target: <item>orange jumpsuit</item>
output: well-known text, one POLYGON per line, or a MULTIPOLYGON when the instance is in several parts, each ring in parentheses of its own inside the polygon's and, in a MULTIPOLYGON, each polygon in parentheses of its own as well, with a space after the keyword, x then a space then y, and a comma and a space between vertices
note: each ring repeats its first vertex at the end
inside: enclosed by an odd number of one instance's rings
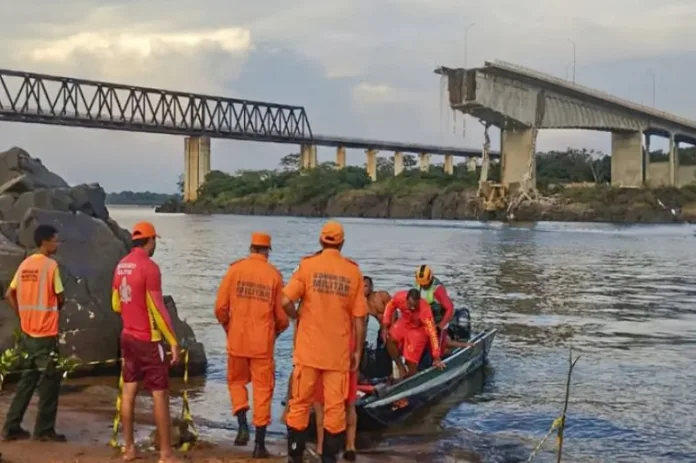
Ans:
POLYGON ((250 256, 231 264, 219 288, 215 308, 215 314, 221 325, 226 328, 227 334, 228 368, 228 386, 234 414, 249 408, 248 394, 246 386, 251 380, 253 392, 253 423, 255 427, 267 426, 271 419, 271 404, 275 381, 274 361, 273 360, 275 340, 289 325, 289 320, 282 307, 282 299, 283 279, 278 270, 262 254, 251 254, 250 256))
POLYGON ((303 259, 283 291, 292 302, 302 299, 294 351, 294 367, 292 379, 292 390, 286 422, 289 427, 299 431, 307 429, 317 382, 321 381, 324 394, 324 428, 333 435, 343 432, 346 427, 345 402, 348 394, 353 317, 366 317, 367 309, 364 294, 364 282, 359 266, 354 262, 342 256, 338 249, 327 249, 303 259))
POLYGON ((397 343, 405 360, 410 363, 418 364, 429 340, 433 358, 440 359, 440 349, 431 308, 425 300, 421 298, 418 308, 413 311, 407 308, 407 291, 401 291, 396 293, 386 306, 383 316, 383 326, 397 343), (392 325, 394 310, 400 311, 401 317, 392 325))

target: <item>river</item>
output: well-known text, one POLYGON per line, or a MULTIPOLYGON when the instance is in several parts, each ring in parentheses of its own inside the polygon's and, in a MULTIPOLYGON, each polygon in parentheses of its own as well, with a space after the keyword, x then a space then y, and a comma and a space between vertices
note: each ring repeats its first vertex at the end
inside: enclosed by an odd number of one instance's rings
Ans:
MULTIPOLYGON (((410 286, 416 265, 427 262, 447 285, 455 302, 471 305, 474 327, 497 327, 499 331, 490 354, 490 365, 417 422, 370 443, 365 452, 370 461, 446 461, 525 462, 534 446, 561 412, 570 348, 581 357, 574 372, 564 446, 564 461, 649 462, 696 462, 696 353, 696 250, 693 226, 622 226, 574 223, 546 223, 509 225, 459 222, 345 219, 346 239, 344 253, 359 262, 364 273, 374 278, 376 288, 393 291, 410 286)), ((199 381, 191 409, 211 435, 230 437, 234 428, 226 385, 226 360, 224 336, 212 313, 217 286, 229 263, 247 254, 250 232, 263 229, 273 235, 272 261, 287 279, 301 257, 316 250, 322 220, 281 217, 155 215, 150 208, 111 207, 111 215, 125 228, 144 218, 154 222, 161 236, 155 258, 163 270, 165 292, 174 296, 181 314, 206 346, 210 364, 206 379, 199 381)), ((284 428, 278 421, 290 366, 292 329, 280 336, 276 351, 278 370, 271 431, 280 438, 284 428)), ((556 441, 551 437, 535 461, 556 461, 552 451, 556 441)))

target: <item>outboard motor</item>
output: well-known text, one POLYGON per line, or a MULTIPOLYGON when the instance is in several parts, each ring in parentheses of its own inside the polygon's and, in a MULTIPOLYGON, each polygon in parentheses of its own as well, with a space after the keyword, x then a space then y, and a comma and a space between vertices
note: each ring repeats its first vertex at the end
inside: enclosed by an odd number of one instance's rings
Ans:
POLYGON ((471 328, 470 313, 467 308, 459 308, 461 309, 456 309, 453 317, 448 326, 448 333, 451 339, 457 341, 465 342, 469 340, 471 336, 471 328))

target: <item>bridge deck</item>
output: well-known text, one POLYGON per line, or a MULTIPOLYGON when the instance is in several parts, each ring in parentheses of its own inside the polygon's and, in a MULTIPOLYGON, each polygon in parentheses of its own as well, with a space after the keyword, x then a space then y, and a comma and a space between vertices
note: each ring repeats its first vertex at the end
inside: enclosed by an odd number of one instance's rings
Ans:
MULTIPOLYGON (((472 157, 481 156, 482 148, 473 148, 453 147, 403 142, 385 141, 355 138, 321 135, 314 135, 314 143, 319 146, 340 147, 359 149, 372 149, 388 151, 411 153, 423 153, 445 155, 452 155, 458 157, 472 157)), ((494 158, 499 157, 499 153, 491 151, 490 156, 494 158)))
POLYGON ((487 74, 495 74, 523 81, 530 82, 538 86, 552 89, 566 95, 574 97, 580 100, 587 100, 615 110, 634 115, 638 119, 647 120, 657 124, 671 126, 683 131, 683 135, 696 136, 696 121, 617 97, 607 92, 590 88, 576 83, 525 67, 500 60, 495 60, 491 62, 485 62, 484 67, 476 69, 487 74))

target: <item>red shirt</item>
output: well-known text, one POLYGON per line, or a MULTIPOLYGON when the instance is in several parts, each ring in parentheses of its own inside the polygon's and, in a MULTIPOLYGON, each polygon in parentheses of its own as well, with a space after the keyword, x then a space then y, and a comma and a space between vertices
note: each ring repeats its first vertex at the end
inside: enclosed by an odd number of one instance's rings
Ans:
POLYGON ((172 347, 178 344, 169 313, 164 303, 161 282, 161 273, 159 267, 147 254, 143 248, 134 248, 118 264, 115 270, 112 288, 112 307, 114 311, 121 313, 123 324, 123 333, 136 339, 145 341, 160 342, 163 336, 172 347))
POLYGON ((400 291, 395 294, 391 300, 387 303, 383 317, 383 325, 387 330, 391 324, 393 316, 395 310, 399 310, 400 316, 400 323, 404 323, 408 329, 420 330, 421 329, 426 331, 431 345, 431 351, 434 358, 439 358, 440 353, 440 349, 432 311, 429 304, 425 300, 421 298, 418 308, 415 310, 408 309, 407 295, 409 291, 400 291))

